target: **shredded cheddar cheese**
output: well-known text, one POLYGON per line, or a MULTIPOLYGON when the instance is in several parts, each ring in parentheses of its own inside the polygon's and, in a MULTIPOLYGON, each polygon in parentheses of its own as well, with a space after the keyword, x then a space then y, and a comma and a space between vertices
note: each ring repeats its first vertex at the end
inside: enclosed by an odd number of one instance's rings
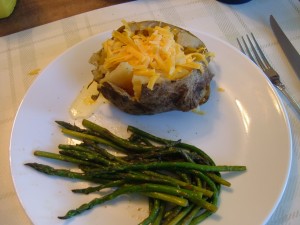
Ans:
POLYGON ((111 76, 113 80, 122 79, 121 75, 115 75, 114 70, 120 70, 119 66, 124 67, 122 64, 126 63, 126 78, 121 86, 127 90, 131 89, 135 98, 139 100, 142 85, 146 84, 148 88, 152 90, 155 84, 161 80, 167 79, 170 80, 175 80, 183 78, 188 75, 192 70, 196 69, 203 72, 202 64, 199 62, 204 62, 206 65, 207 52, 202 49, 187 49, 188 55, 182 46, 175 41, 174 34, 175 32, 168 26, 162 27, 158 26, 152 27, 148 27, 143 30, 134 33, 127 22, 123 21, 124 27, 123 31, 113 31, 112 38, 104 42, 102 50, 104 51, 105 59, 100 71, 105 75, 101 82, 110 81, 111 76), (111 72, 114 75, 110 76, 111 72))
POLYGON ((29 72, 28 75, 38 75, 40 73, 41 69, 37 68, 38 69, 35 69, 29 72))

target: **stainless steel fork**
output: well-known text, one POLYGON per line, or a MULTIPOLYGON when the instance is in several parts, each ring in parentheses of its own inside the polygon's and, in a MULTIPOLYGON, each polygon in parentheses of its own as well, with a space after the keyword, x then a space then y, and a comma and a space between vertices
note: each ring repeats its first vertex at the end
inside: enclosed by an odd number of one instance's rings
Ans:
POLYGON ((263 71, 267 76, 274 86, 284 94, 284 95, 289 101, 297 113, 300 115, 300 107, 298 103, 295 100, 288 92, 285 87, 285 86, 280 80, 279 74, 275 71, 269 63, 261 49, 254 36, 252 32, 251 34, 252 42, 251 40, 249 36, 250 35, 246 35, 248 43, 249 43, 247 46, 247 44, 244 38, 245 37, 241 37, 242 41, 242 44, 238 38, 237 37, 237 41, 241 50, 244 54, 249 56, 249 57, 252 61, 260 66, 263 71), (250 47, 248 47, 249 45, 250 43, 250 47))

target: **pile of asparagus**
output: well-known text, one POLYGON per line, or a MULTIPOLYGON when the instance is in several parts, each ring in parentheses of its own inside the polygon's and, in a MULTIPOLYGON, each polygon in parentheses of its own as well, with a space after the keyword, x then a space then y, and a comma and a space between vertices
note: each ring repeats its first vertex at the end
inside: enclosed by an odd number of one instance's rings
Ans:
POLYGON ((217 166, 213 160, 203 151, 195 146, 184 143, 179 140, 175 141, 158 137, 132 126, 128 126, 128 131, 132 134, 128 139, 122 138, 114 134, 105 128, 88 120, 84 119, 82 122, 83 128, 63 121, 56 121, 62 128, 62 133, 76 139, 81 140, 80 144, 73 145, 61 144, 57 147, 60 149, 59 153, 55 153, 43 151, 35 151, 34 155, 73 163, 77 165, 81 172, 64 169, 56 169, 47 165, 35 163, 28 163, 24 164, 40 172, 50 175, 86 180, 95 183, 95 186, 71 190, 75 193, 82 193, 87 194, 107 188, 112 188, 109 194, 102 196, 69 211, 63 216, 59 216, 60 219, 67 219, 79 214, 96 206, 124 194, 133 193, 139 193, 149 198, 149 216, 139 224, 144 225, 148 224, 157 225, 161 224, 176 225, 194 225, 200 223, 217 210, 221 184, 230 187, 230 183, 222 178, 220 172, 229 171, 246 171, 246 166, 217 166), (123 152, 121 154, 112 154, 111 150, 123 152))

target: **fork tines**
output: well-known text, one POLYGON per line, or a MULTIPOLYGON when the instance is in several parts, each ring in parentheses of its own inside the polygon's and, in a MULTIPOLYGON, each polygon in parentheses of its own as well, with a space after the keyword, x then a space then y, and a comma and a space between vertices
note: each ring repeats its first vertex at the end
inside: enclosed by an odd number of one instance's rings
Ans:
POLYGON ((244 38, 245 37, 241 37, 242 41, 242 44, 238 38, 237 39, 238 44, 242 52, 246 55, 255 63, 260 66, 263 71, 265 74, 274 85, 285 95, 297 112, 300 114, 300 107, 293 97, 289 94, 285 87, 285 86, 280 80, 279 74, 275 71, 269 63, 256 40, 252 32, 251 35, 251 39, 248 34, 246 36, 249 44, 247 44, 244 38))
POLYGON ((257 42, 255 37, 254 37, 253 33, 251 33, 252 41, 251 40, 249 36, 250 35, 246 35, 249 45, 250 43, 251 50, 249 48, 245 41, 244 37, 242 37, 243 45, 241 43, 237 37, 237 40, 239 46, 243 53, 249 56, 249 57, 253 62, 257 64, 262 68, 267 67, 271 67, 263 52, 261 48, 257 42), (255 48, 254 46, 255 43, 255 48), (254 41, 254 45, 253 43, 254 41), (253 55, 254 53, 254 57, 253 55), (252 53, 251 51, 252 50, 252 53))

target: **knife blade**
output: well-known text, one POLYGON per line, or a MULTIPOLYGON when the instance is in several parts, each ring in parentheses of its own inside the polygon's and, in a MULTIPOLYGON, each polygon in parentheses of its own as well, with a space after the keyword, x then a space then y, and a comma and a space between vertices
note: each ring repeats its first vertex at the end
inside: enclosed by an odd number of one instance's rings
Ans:
POLYGON ((299 79, 300 79, 300 56, 296 49, 295 48, 289 40, 273 16, 271 14, 270 19, 270 21, 271 27, 279 43, 285 54, 288 59, 289 63, 290 63, 299 79))

